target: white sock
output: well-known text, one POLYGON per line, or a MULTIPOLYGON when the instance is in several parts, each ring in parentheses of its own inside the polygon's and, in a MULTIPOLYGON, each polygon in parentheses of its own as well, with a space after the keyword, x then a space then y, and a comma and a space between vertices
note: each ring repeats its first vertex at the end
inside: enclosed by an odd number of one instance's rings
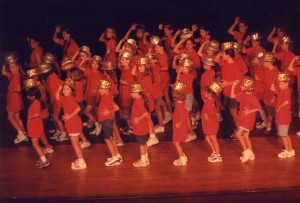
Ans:
POLYGON ((45 156, 41 156, 40 158, 42 162, 46 162, 47 160, 45 156))
POLYGON ((141 155, 141 160, 142 162, 146 162, 146 155, 141 155))
POLYGON ((25 136, 23 132, 22 131, 18 131, 18 135, 21 136, 25 136))
POLYGON ((67 135, 66 131, 65 131, 61 133, 62 136, 66 136, 67 135))
POLYGON ((155 133, 151 133, 150 136, 150 138, 156 138, 156 134, 155 133))
POLYGON ((78 159, 78 163, 81 164, 85 164, 85 160, 82 158, 80 159, 78 159))
POLYGON ((118 160, 119 159, 117 155, 116 156, 112 156, 113 161, 114 160, 118 160))

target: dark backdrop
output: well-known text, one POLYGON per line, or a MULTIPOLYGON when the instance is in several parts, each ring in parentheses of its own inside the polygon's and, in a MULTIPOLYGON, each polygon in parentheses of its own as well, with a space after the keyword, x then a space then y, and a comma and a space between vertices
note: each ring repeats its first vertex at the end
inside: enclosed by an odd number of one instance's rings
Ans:
MULTIPOLYGON (((221 42, 233 39, 231 35, 227 34, 227 30, 232 24, 236 16, 239 16, 247 22, 249 33, 256 31, 260 32, 265 39, 274 26, 282 26, 286 28, 288 33, 294 40, 294 51, 299 54, 300 24, 300 1, 298 0, 228 0, 182 0, 178 1, 166 0, 94 0, 0 0, 0 52, 15 50, 24 58, 27 50, 25 39, 27 35, 34 35, 38 37, 43 47, 47 51, 59 52, 59 47, 51 41, 53 32, 57 24, 64 24, 72 29, 73 36, 80 45, 87 45, 91 47, 93 54, 104 54, 104 45, 98 42, 98 37, 108 25, 116 26, 119 39, 123 36, 132 23, 136 22, 144 24, 149 31, 154 30, 159 23, 171 23, 176 28, 190 27, 194 23, 205 25, 210 28, 212 38, 221 42)), ((269 43, 263 44, 267 49, 271 48, 269 43)))

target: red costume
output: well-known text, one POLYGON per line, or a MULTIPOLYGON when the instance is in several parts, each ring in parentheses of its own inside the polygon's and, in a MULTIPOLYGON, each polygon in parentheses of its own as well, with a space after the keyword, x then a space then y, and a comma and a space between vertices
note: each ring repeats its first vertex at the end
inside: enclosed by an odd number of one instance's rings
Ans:
POLYGON ((31 118, 27 124, 27 131, 28 137, 40 138, 44 133, 44 128, 41 116, 41 105, 39 101, 35 100, 34 100, 29 107, 28 110, 27 116, 29 120, 29 117, 36 115, 38 117, 32 118, 31 118))
POLYGON ((6 72, 6 76, 8 77, 9 83, 7 97, 7 105, 6 110, 9 112, 20 112, 21 109, 23 109, 23 104, 21 92, 21 76, 19 72, 13 74, 9 72, 6 72))
POLYGON ((147 112, 147 111, 144 105, 144 101, 143 98, 136 98, 138 99, 134 99, 131 115, 132 126, 134 135, 139 136, 143 136, 148 134, 149 132, 149 122, 147 117, 145 117, 142 119, 137 123, 135 123, 135 118, 140 117, 145 113, 147 112))
POLYGON ((175 107, 173 117, 173 141, 181 142, 185 142, 186 139, 188 134, 188 115, 189 117, 188 111, 186 107, 186 103, 183 101, 178 102, 178 100, 175 104, 175 107), (178 127, 176 127, 177 122, 182 124, 178 127))
POLYGON ((215 104, 215 100, 213 99, 207 99, 204 103, 202 110, 202 123, 203 133, 206 135, 217 135, 219 128, 219 122, 217 116, 217 110, 215 104))

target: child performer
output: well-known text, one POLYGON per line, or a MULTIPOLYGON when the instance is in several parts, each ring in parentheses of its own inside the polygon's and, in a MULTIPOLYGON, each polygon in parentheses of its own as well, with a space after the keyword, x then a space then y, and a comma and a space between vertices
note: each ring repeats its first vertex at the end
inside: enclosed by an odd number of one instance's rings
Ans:
POLYGON ((150 163, 148 156, 148 148, 146 143, 149 137, 149 118, 150 120, 149 108, 147 98, 145 94, 141 84, 139 83, 133 83, 131 86, 131 95, 134 101, 132 106, 131 119, 132 124, 133 132, 136 137, 137 142, 140 146, 140 148, 141 158, 137 161, 133 163, 134 168, 135 167, 146 167, 151 164, 150 163))
POLYGON ((61 86, 62 82, 58 77, 58 75, 54 72, 53 68, 50 64, 46 62, 42 62, 39 66, 39 75, 40 79, 45 81, 46 87, 48 91, 48 94, 50 98, 50 103, 52 107, 52 117, 58 129, 53 135, 53 136, 49 138, 55 140, 60 141, 64 141, 69 139, 66 132, 63 124, 59 116, 62 108, 60 103, 57 101, 56 97, 56 93, 59 87, 61 86))
POLYGON ((117 43, 116 38, 117 38, 116 33, 116 29, 112 27, 107 27, 104 32, 103 32, 99 38, 99 41, 105 43, 106 47, 106 51, 104 59, 104 61, 112 61, 115 65, 117 62, 117 55, 115 51, 117 43))
POLYGON ((262 108, 255 94, 253 93, 254 89, 254 79, 250 77, 246 76, 242 78, 240 84, 241 92, 235 93, 235 89, 239 81, 234 81, 231 91, 231 98, 235 98, 240 103, 239 122, 238 120, 239 125, 237 130, 236 135, 243 149, 243 155, 240 159, 242 163, 244 163, 249 160, 254 160, 255 158, 252 148, 252 145, 249 136, 250 132, 253 128, 255 123, 256 116, 256 112, 257 112, 262 108))
POLYGON ((185 58, 179 62, 179 65, 175 65, 174 61, 173 63, 173 67, 175 67, 177 72, 177 76, 176 80, 180 80, 182 82, 186 85, 186 92, 185 90, 186 97, 185 104, 186 102, 186 107, 188 111, 189 114, 188 121, 189 132, 186 142, 192 141, 197 139, 197 137, 194 131, 193 130, 191 115, 192 111, 192 107, 194 102, 194 93, 192 84, 194 77, 194 75, 192 73, 193 61, 190 59, 185 58))
POLYGON ((98 114, 98 120, 102 125, 104 139, 112 156, 112 158, 108 158, 107 162, 105 162, 106 167, 107 166, 112 166, 119 165, 122 161, 122 157, 119 152, 117 148, 116 144, 113 139, 113 132, 114 116, 115 112, 119 110, 119 108, 114 102, 113 96, 110 92, 112 85, 109 81, 105 80, 100 80, 98 86, 99 90, 98 90, 101 95, 101 100, 99 105, 98 114))
MULTIPOLYGON (((111 83, 112 87, 110 88, 110 92, 113 96, 114 97, 114 101, 117 101, 118 99, 119 92, 118 89, 118 81, 116 71, 116 66, 112 61, 108 61, 102 62, 101 70, 103 73, 105 77, 105 80, 109 81, 111 83)), ((117 146, 124 146, 124 143, 120 135, 120 131, 118 125, 116 121, 116 119, 114 119, 113 130, 113 135, 115 142, 117 146)))
POLYGON ((28 99, 31 103, 28 110, 27 119, 27 124, 28 136, 31 138, 32 144, 35 150, 39 156, 41 158, 36 162, 36 166, 39 168, 44 168, 50 166, 50 164, 46 158, 40 145, 39 146, 39 141, 42 137, 44 134, 44 128, 41 116, 41 110, 45 108, 45 104, 42 105, 40 101, 39 101, 41 98, 41 94, 40 90, 36 87, 32 87, 28 90, 27 97, 28 99))
POLYGON ((207 85, 203 94, 203 98, 205 98, 204 103, 202 110, 202 122, 203 132, 205 135, 205 139, 208 143, 211 149, 212 149, 212 153, 208 159, 209 162, 222 162, 222 158, 220 153, 219 144, 217 140, 217 135, 219 128, 219 123, 217 114, 218 112, 216 103, 221 101, 220 100, 219 96, 222 90, 222 88, 215 82, 210 83, 212 84, 207 85))
POLYGON ((280 153, 278 155, 279 158, 287 158, 295 156, 295 150, 293 149, 290 137, 288 135, 289 126, 291 122, 291 91, 289 87, 289 83, 290 79, 287 73, 279 73, 276 78, 275 82, 277 83, 275 87, 275 83, 271 87, 272 90, 276 92, 277 97, 275 105, 276 117, 277 132, 280 137, 282 141, 284 146, 284 150, 280 153))
POLYGON ((23 108, 23 104, 21 92, 21 68, 19 63, 18 60, 14 54, 10 54, 5 57, 5 62, 7 63, 2 66, 2 75, 8 77, 9 81, 8 91, 7 96, 7 106, 6 108, 8 112, 8 119, 11 124, 18 133, 17 137, 14 139, 14 143, 17 144, 23 141, 27 141, 28 140, 22 120, 20 118, 20 112, 23 108), (6 64, 9 68, 9 73, 6 69, 6 64))
POLYGON ((76 161, 71 164, 71 169, 75 170, 84 169, 87 167, 86 164, 85 159, 84 161, 82 150, 79 144, 79 136, 82 132, 82 122, 78 114, 80 111, 80 107, 76 101, 74 95, 73 97, 75 84, 74 83, 70 78, 68 78, 64 81, 63 85, 58 88, 56 95, 56 99, 62 103, 63 110, 64 112, 63 119, 65 123, 66 129, 70 137, 73 148, 76 154, 78 159, 74 160, 76 161), (62 90, 63 96, 60 95, 62 90))
MULTIPOLYGON (((143 89, 148 101, 150 112, 151 113, 154 109, 154 101, 153 94, 154 90, 153 81, 153 73, 151 67, 149 63, 148 58, 144 57, 141 57, 138 61, 136 66, 134 66, 131 73, 136 77, 138 82, 141 83, 143 89)), ((154 125, 152 120, 150 116, 149 123, 149 132, 150 136, 148 141, 147 142, 147 146, 151 146, 159 143, 159 141, 154 131, 154 125)))
POLYGON ((105 78, 105 76, 100 72, 101 62, 101 57, 96 55, 91 59, 92 58, 87 58, 83 59, 81 63, 78 67, 83 72, 86 77, 87 82, 85 91, 86 99, 87 106, 84 112, 85 116, 89 118, 89 121, 85 125, 89 126, 89 123, 93 123, 95 125, 95 129, 89 133, 92 135, 99 135, 101 131, 101 127, 96 118, 95 119, 96 112, 96 108, 99 104, 100 100, 100 96, 97 92, 97 85, 99 81, 100 80, 105 78), (91 68, 90 68, 83 65, 88 61, 92 61, 91 68))
POLYGON ((179 156, 179 158, 172 163, 176 166, 182 166, 187 164, 188 160, 182 149, 181 144, 183 142, 185 142, 188 135, 189 130, 188 127, 188 122, 189 122, 187 118, 189 115, 186 105, 185 98, 186 100, 186 85, 180 81, 176 81, 175 83, 171 85, 172 91, 172 95, 175 101, 175 107, 173 117, 173 145, 174 143, 176 149, 179 156))

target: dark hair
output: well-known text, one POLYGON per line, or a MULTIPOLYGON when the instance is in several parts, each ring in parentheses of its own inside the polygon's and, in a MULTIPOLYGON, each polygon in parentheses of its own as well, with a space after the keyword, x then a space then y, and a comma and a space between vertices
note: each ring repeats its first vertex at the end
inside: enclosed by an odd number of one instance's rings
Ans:
POLYGON ((235 56, 234 49, 226 49, 228 50, 224 50, 225 54, 231 56, 233 59, 235 56))
POLYGON ((47 108, 46 107, 46 105, 44 101, 42 100, 41 99, 42 94, 39 88, 37 87, 31 87, 27 92, 27 96, 34 97, 35 97, 35 99, 39 102, 40 102, 42 110, 43 109, 47 108))

